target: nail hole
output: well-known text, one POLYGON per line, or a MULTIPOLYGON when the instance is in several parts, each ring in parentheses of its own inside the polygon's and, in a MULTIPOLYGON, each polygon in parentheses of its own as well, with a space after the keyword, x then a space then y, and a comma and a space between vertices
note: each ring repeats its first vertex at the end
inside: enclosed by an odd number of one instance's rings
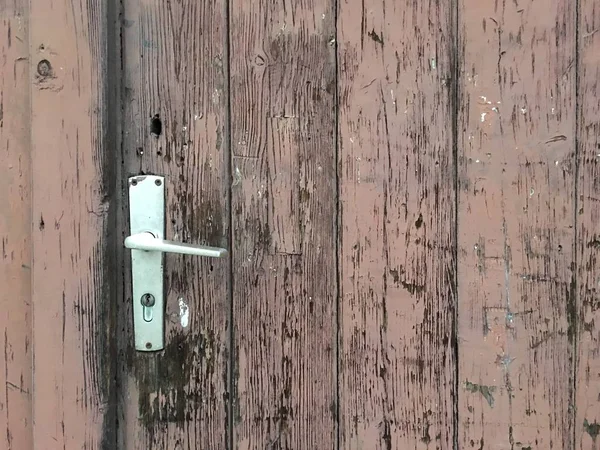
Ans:
POLYGON ((150 133, 157 138, 161 135, 162 131, 162 123, 158 114, 156 114, 151 120, 150 129, 150 133))
POLYGON ((138 185, 137 184, 137 179, 136 181, 135 179, 131 181, 131 185, 134 186, 138 185))
POLYGON ((149 342, 147 342, 145 346, 146 346, 147 349, 151 349, 152 348, 152 344, 149 342))
POLYGON ((142 147, 138 147, 136 150, 137 155, 139 156, 143 155, 144 152, 142 147))
POLYGON ((52 68, 51 65, 49 61, 45 59, 43 59, 38 63, 37 67, 37 71, 40 76, 46 77, 51 76, 52 72, 52 68))
POLYGON ((162 184, 161 180, 157 179, 156 178, 155 183, 158 187, 159 186, 162 184))

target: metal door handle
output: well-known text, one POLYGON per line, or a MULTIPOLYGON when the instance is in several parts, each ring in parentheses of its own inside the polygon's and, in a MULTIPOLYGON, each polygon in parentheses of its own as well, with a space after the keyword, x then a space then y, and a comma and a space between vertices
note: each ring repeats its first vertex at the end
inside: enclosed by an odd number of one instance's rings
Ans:
POLYGON ((189 244, 173 241, 161 239, 149 232, 142 232, 126 238, 124 243, 126 248, 147 251, 155 251, 165 253, 171 253, 191 255, 220 258, 227 255, 227 250, 223 248, 189 244))
POLYGON ((147 175, 129 178, 130 235, 124 240, 124 247, 131 249, 131 270, 133 302, 135 348, 140 351, 156 351, 164 348, 164 320, 163 261, 165 253, 172 253, 221 258, 227 255, 227 249, 164 240, 165 215, 164 196, 164 177, 147 175))

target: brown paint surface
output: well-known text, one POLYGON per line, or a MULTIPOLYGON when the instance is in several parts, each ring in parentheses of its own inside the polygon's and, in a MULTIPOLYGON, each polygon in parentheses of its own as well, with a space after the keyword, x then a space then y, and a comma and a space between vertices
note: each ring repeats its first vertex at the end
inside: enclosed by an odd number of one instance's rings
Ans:
POLYGON ((34 449, 101 448, 104 436, 104 413, 109 410, 108 388, 113 379, 106 333, 109 314, 108 260, 109 201, 105 162, 106 151, 105 130, 107 107, 104 83, 106 79, 104 33, 106 12, 103 1, 83 2, 32 0, 30 4, 30 30, 31 136, 33 190, 33 340, 34 356, 33 391, 34 449))
POLYGON ((578 160, 579 164, 577 218, 578 222, 577 237, 577 270, 579 299, 578 345, 576 386, 577 390, 575 423, 576 449, 584 450, 600 448, 599 436, 600 426, 600 268, 598 262, 600 251, 600 104, 598 100, 600 73, 600 5, 594 0, 581 0, 578 43, 580 57, 578 102, 579 106, 579 116, 578 129, 579 137, 578 160))
POLYGON ((460 74, 462 80, 458 108, 459 188, 458 219, 459 241, 459 442, 459 448, 520 449, 571 448, 573 327, 574 298, 572 264, 574 260, 575 104, 575 3, 555 0, 507 2, 461 0, 459 12, 460 74))
POLYGON ((336 328, 335 323, 336 279, 335 243, 336 174, 335 169, 335 19, 332 1, 284 1, 277 3, 266 0, 252 2, 232 0, 230 4, 231 74, 231 109, 233 265, 233 313, 234 327, 233 368, 234 448, 245 449, 329 449, 335 446, 335 419, 336 401, 335 370, 336 328))
POLYGON ((32 390, 31 265, 31 171, 29 141, 28 26, 28 11, 25 0, 7 4, 0 3, 0 174, 0 240, 0 348, 3 353, 3 363, 0 370, 0 448, 8 450, 32 449, 32 390))
POLYGON ((453 326, 456 300, 454 288, 454 180, 452 146, 452 11, 450 3, 429 4, 410 1, 383 2, 374 0, 362 4, 341 1, 338 26, 339 64, 339 143, 341 228, 340 233, 340 406, 341 448, 356 449, 452 448, 454 430, 455 366, 453 326))
POLYGON ((408 0, 302 1, 89 0, 0 0, 0 338, 4 356, 0 377, 0 449, 404 449, 600 449, 600 377, 598 295, 600 109, 596 90, 600 73, 600 8, 595 0, 414 2, 408 0), (167 255, 165 259, 166 349, 153 355, 134 351, 129 252, 121 247, 128 230, 127 177, 147 173, 166 176, 166 238, 230 248, 229 260, 167 255))
MULTIPOLYGON (((129 176, 147 173, 165 175, 166 204, 165 204, 166 238, 188 243, 227 247, 229 212, 227 207, 228 179, 228 158, 226 145, 225 6, 222 1, 201 2, 193 0, 174 2, 130 0, 125 2, 121 22, 123 37, 123 128, 122 165, 119 177, 124 201, 120 223, 123 234, 129 232, 126 182, 129 176), (158 131, 157 120, 162 124, 160 136, 152 135, 151 131, 158 131)), ((125 290, 119 301, 119 355, 120 365, 119 448, 136 449, 225 449, 227 416, 228 275, 229 261, 169 254, 165 256, 165 297, 166 305, 165 350, 157 353, 136 352, 134 348, 130 269, 130 252, 123 252, 125 290)))

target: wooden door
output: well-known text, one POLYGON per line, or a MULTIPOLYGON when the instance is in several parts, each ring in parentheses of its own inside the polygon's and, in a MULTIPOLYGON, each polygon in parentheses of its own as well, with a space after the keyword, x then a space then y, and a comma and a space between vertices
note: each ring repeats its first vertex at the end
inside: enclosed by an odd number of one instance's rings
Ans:
POLYGON ((596 91, 600 68, 600 8, 595 0, 457 0, 422 2, 410 0, 0 0, 0 338, 4 364, 0 371, 0 449, 262 449, 315 450, 338 449, 594 449, 600 447, 600 336, 595 326, 598 310, 600 112, 596 91), (129 232, 128 177, 148 174, 165 176, 165 233, 168 239, 228 248, 227 259, 211 259, 169 254, 164 257, 165 349, 153 353, 134 349, 130 251, 122 245, 129 232))

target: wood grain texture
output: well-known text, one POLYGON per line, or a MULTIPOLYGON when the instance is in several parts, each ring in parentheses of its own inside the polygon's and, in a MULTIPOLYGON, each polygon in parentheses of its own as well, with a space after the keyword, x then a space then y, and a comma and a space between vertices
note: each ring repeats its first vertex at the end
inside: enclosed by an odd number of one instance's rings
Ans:
POLYGON ((574 318, 575 297, 572 267, 574 261, 575 25, 575 2, 529 0, 516 2, 461 0, 458 13, 462 73, 458 108, 459 150, 459 282, 459 448, 512 449, 529 449, 571 448, 574 318))
POLYGON ((336 441, 335 411, 336 393, 335 377, 336 298, 335 222, 336 212, 335 123, 335 37, 333 1, 287 0, 279 2, 230 0, 232 189, 234 338, 232 375, 234 384, 234 449, 333 449, 336 441))
POLYGON ((453 43, 451 2, 371 1, 361 3, 341 1, 339 7, 339 120, 341 225, 340 236, 340 334, 340 404, 341 448, 364 449, 453 448, 455 383, 454 322, 456 301, 455 286, 454 180, 451 107, 453 66, 451 55, 453 43))
MULTIPOLYGON (((225 6, 223 2, 127 0, 124 4, 122 23, 123 43, 123 138, 121 183, 127 183, 127 176, 149 173, 165 176, 166 238, 189 243, 227 247, 229 213, 227 202, 229 185, 226 140, 226 86, 224 73, 226 33, 225 6)), ((226 446, 228 313, 228 261, 169 254, 165 256, 166 333, 164 351, 148 354, 134 351, 130 267, 130 252, 124 254, 124 293, 121 297, 119 317, 122 332, 119 337, 120 383, 120 404, 119 419, 123 424, 119 434, 119 448, 136 449, 220 449, 226 446)), ((127 202, 122 210, 121 232, 129 232, 127 202)), ((126 185, 122 184, 123 199, 128 197, 126 185)))
POLYGON ((31 158, 29 149, 28 16, 27 1, 0 1, 0 175, 0 237, 1 241, 0 266, 0 347, 3 351, 3 366, 0 370, 0 431, 0 448, 8 450, 17 449, 32 450, 32 372, 31 283, 31 158))
POLYGON ((598 260, 600 253, 600 107, 598 100, 600 73, 600 3, 588 0, 581 0, 578 28, 579 65, 577 69, 579 78, 578 101, 579 109, 578 120, 578 165, 579 163, 577 198, 577 272, 579 301, 578 348, 576 386, 577 393, 575 423, 576 449, 584 450, 600 448, 598 436, 600 432, 600 267, 598 260))
POLYGON ((109 241, 110 170, 111 160, 107 156, 107 120, 108 110, 106 78, 106 2, 101 0, 85 2, 30 0, 31 141, 33 188, 33 291, 34 365, 33 384, 34 448, 54 449, 111 448, 115 417, 111 410, 110 390, 114 377, 108 331, 111 299, 108 271, 111 266, 109 241))

